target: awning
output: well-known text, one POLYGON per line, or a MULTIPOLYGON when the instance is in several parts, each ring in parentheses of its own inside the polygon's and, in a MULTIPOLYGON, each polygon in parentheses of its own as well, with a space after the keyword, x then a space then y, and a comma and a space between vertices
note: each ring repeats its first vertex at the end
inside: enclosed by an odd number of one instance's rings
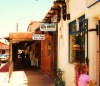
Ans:
POLYGON ((9 36, 9 41, 17 45, 17 48, 21 49, 25 49, 33 43, 34 43, 34 40, 32 40, 32 34, 33 36, 34 32, 17 32, 11 33, 10 31, 9 36))
POLYGON ((32 40, 32 35, 35 33, 31 32, 16 32, 12 33, 9 33, 9 40, 13 40, 17 41, 18 39, 18 41, 27 40, 32 40))

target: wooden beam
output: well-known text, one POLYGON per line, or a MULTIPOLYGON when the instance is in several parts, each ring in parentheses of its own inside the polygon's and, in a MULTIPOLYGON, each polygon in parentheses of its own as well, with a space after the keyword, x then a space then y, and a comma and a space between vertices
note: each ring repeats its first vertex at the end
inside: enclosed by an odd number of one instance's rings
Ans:
POLYGON ((32 40, 32 35, 35 33, 31 32, 16 32, 12 33, 9 33, 9 39, 12 40, 32 40))

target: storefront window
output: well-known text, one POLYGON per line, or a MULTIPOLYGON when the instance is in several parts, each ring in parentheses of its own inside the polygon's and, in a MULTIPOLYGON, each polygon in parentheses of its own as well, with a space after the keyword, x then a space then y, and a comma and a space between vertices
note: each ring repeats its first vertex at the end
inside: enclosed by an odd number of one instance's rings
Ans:
POLYGON ((69 47, 70 45, 69 49, 70 54, 69 52, 70 55, 69 56, 69 61, 70 63, 77 62, 84 62, 85 56, 85 27, 84 22, 85 16, 81 16, 83 17, 78 18, 79 22, 78 21, 79 25, 79 29, 77 29, 78 26, 76 25, 78 25, 76 21, 76 20, 70 23, 69 26, 69 47))
POLYGON ((71 33, 76 32, 77 28, 76 27, 76 21, 74 21, 70 23, 69 26, 70 27, 69 32, 71 33))

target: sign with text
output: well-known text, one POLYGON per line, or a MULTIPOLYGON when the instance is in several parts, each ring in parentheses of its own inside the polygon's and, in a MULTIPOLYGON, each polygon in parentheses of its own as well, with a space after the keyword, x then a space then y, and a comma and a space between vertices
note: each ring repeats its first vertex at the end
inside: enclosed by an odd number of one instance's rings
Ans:
POLYGON ((32 37, 33 40, 45 40, 45 34, 33 34, 32 37))
POLYGON ((56 22, 47 23, 41 22, 40 25, 40 30, 43 31, 56 31, 56 22))
POLYGON ((86 4, 88 8, 92 6, 98 2, 100 1, 100 0, 86 0, 86 4))

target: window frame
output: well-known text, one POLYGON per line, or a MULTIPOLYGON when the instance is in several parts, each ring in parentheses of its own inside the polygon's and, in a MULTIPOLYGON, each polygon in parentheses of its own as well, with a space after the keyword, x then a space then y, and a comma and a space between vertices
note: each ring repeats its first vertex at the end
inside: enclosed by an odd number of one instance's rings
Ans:
MULTIPOLYGON (((69 23, 69 60, 68 61, 69 61, 69 63, 74 63, 74 62, 85 62, 82 60, 85 59, 85 32, 87 31, 85 30, 85 15, 82 16, 76 19, 78 19, 78 23, 79 23, 79 29, 77 30, 77 27, 78 27, 77 20, 75 20, 69 23), (79 44, 79 47, 77 46, 77 48, 76 51, 74 51, 73 46, 74 46, 74 43, 78 40, 75 39, 76 41, 75 42, 73 40, 76 37, 80 36, 80 44, 79 44), (71 24, 72 24, 72 26, 76 25, 76 28, 75 31, 72 31, 72 29, 71 29, 72 27, 71 27, 71 24), (77 58, 77 55, 79 58, 77 58), (77 49, 79 49, 78 51, 77 49), (72 36, 72 39, 71 36, 72 36), (74 37, 74 36, 76 36, 74 37), (82 42, 82 41, 84 41, 82 42), (81 47, 79 48, 79 47, 81 47), (83 55, 83 57, 82 56, 83 55), (81 25, 82 24, 82 25, 81 25), (80 25, 81 25, 81 26, 80 25), (81 34, 82 34, 82 35, 81 34), (78 35, 78 36, 77 35, 78 35), (73 37, 74 37, 74 38, 73 37), (83 45, 84 45, 84 46, 83 45), (72 49, 73 49, 73 50, 72 49), (82 54, 82 55, 81 54, 82 54), (82 58, 81 58, 82 57, 82 58), (71 61, 72 60, 72 61, 71 61)), ((76 44, 78 44, 78 42, 76 44)))

